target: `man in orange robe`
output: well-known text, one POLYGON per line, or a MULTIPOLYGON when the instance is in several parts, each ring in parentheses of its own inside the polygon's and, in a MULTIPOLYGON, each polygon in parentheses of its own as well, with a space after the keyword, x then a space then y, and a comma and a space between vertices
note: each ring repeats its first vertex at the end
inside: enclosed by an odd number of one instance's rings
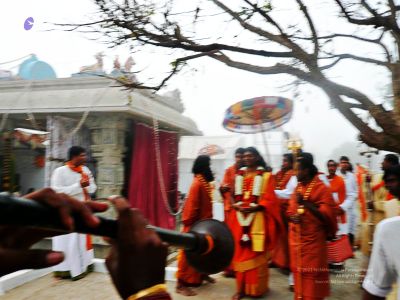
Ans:
POLYGON ((344 234, 348 234, 348 230, 346 222, 346 214, 344 210, 339 206, 344 202, 346 198, 346 189, 345 182, 342 177, 337 175, 336 173, 338 165, 334 160, 330 160, 327 162, 328 172, 329 173, 328 178, 332 195, 337 205, 337 214, 341 216, 338 219, 338 225, 339 229, 336 235, 344 234))
MULTIPOLYGON (((235 212, 232 208, 234 189, 235 177, 237 172, 243 165, 243 160, 244 148, 237 148, 235 151, 235 164, 226 169, 223 180, 221 183, 220 190, 222 196, 224 200, 224 221, 230 229, 231 214, 235 212)), ((229 266, 224 272, 224 276, 229 277, 234 277, 233 267, 229 266)))
MULTIPOLYGON (((199 155, 196 159, 193 165, 192 172, 194 174, 194 178, 188 194, 182 214, 183 232, 188 232, 193 224, 201 220, 212 218, 212 187, 210 183, 214 180, 214 178, 210 168, 210 157, 205 155, 199 155)), ((197 294, 189 287, 200 286, 203 280, 213 283, 216 281, 208 276, 198 272, 188 264, 184 252, 180 249, 178 257, 178 268, 176 276, 177 280, 176 292, 186 296, 193 296, 197 294)))
POLYGON ((298 166, 297 177, 299 182, 289 202, 288 214, 289 220, 289 242, 291 269, 294 274, 295 284, 295 292, 294 299, 311 300, 319 300, 323 299, 329 295, 329 275, 327 259, 327 251, 326 242, 328 238, 334 237, 337 230, 337 226, 336 205, 329 189, 318 177, 318 171, 313 162, 313 156, 309 153, 302 153, 298 160, 298 166))
MULTIPOLYGON (((342 177, 336 174, 338 165, 334 160, 330 160, 327 162, 328 174, 328 179, 330 184, 330 188, 334 201, 335 199, 338 225, 338 230, 335 236, 339 237, 342 235, 347 235, 349 231, 346 216, 346 212, 341 206, 344 202, 346 198, 346 189, 345 182, 342 177)), ((344 267, 344 262, 329 262, 331 267, 340 269, 344 267)))
POLYGON ((295 177, 295 172, 293 169, 293 155, 289 153, 283 155, 283 158, 281 170, 276 173, 275 178, 275 193, 280 203, 281 214, 283 222, 285 226, 283 231, 279 233, 279 237, 275 248, 272 255, 272 262, 280 268, 285 269, 289 268, 289 261, 288 238, 288 221, 286 215, 289 200, 296 186, 297 181, 291 180, 294 175, 295 177), (293 183, 295 184, 289 184, 289 182, 293 183))
POLYGON ((223 180, 221 183, 220 191, 223 197, 224 201, 224 213, 225 211, 224 219, 225 223, 229 226, 229 222, 231 207, 233 200, 233 193, 234 189, 235 177, 237 172, 243 165, 243 160, 244 148, 239 148, 235 150, 235 164, 226 169, 223 180))
POLYGON ((232 299, 240 299, 245 296, 257 297, 261 296, 268 291, 268 278, 269 274, 268 265, 269 254, 276 242, 277 231, 282 230, 282 223, 280 213, 279 203, 274 192, 274 179, 270 172, 266 172, 266 164, 256 149, 251 147, 245 149, 244 156, 244 162, 246 167, 240 169, 235 179, 235 202, 232 206, 236 212, 232 216, 231 226, 235 244, 235 252, 233 260, 234 271, 236 272, 237 292, 232 299))

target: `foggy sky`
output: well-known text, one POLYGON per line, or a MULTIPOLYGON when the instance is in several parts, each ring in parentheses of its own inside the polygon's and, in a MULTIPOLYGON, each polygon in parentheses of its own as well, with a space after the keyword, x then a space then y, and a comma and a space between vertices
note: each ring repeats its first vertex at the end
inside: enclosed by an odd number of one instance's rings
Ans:
MULTIPOLYGON (((336 110, 332 109, 326 96, 319 89, 312 86, 302 87, 300 97, 294 97, 294 90, 282 91, 281 87, 293 80, 285 75, 263 76, 229 68, 211 59, 202 58, 189 63, 196 71, 189 69, 176 77, 164 91, 179 88, 182 93, 182 99, 186 108, 185 114, 195 120, 199 128, 206 135, 220 135, 231 134, 222 127, 223 114, 227 107, 240 100, 266 95, 279 95, 295 100, 293 119, 282 129, 289 132, 297 132, 304 141, 304 150, 314 153, 318 165, 322 167, 334 149, 344 143, 356 141, 357 131, 336 110)), ((55 68, 58 77, 69 77, 71 73, 77 72, 81 66, 95 63, 94 54, 100 51, 105 53, 105 69, 110 72, 115 55, 119 55, 122 64, 129 55, 128 47, 120 47, 116 49, 110 49, 98 42, 88 40, 84 34, 75 32, 51 31, 43 31, 50 28, 45 22, 57 23, 87 21, 95 10, 90 0, 0 0, 0 69, 8 69, 14 67, 16 63, 1 65, 1 63, 33 53, 37 55, 39 59, 47 62, 55 68), (36 22, 30 31, 24 31, 23 24, 27 17, 33 17, 36 22)), ((351 85, 361 90, 375 99, 381 101, 388 76, 383 69, 368 66, 358 63, 352 64, 340 64, 329 75, 339 82, 351 85)), ((143 80, 155 73, 163 74, 162 64, 170 64, 164 57, 154 53, 134 53, 133 57, 137 63, 135 70, 144 70, 143 80)), ((311 11, 321 30, 334 26, 342 26, 335 14, 324 15, 325 1, 306 1, 313 4, 311 11)), ((295 0, 278 1, 282 6, 279 11, 283 20, 289 19, 297 14, 295 0)), ((354 48, 364 54, 371 50, 355 42, 354 48)), ((349 44, 347 40, 343 45, 336 45, 344 48, 349 44)))

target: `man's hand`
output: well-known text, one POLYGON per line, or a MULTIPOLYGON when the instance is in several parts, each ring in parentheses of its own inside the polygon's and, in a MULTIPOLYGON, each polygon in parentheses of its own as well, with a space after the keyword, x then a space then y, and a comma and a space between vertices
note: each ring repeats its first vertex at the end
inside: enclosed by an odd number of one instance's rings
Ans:
POLYGON ((237 211, 240 211, 241 207, 241 206, 235 203, 231 205, 232 208, 237 211))
POLYGON ((84 188, 90 185, 89 179, 85 179, 83 178, 80 180, 80 184, 82 188, 84 188))
POLYGON ((121 297, 125 299, 139 291, 164 282, 166 260, 167 254, 167 245, 163 243, 155 232, 146 228, 147 223, 142 215, 138 210, 132 209, 124 198, 119 197, 115 197, 109 200, 114 202, 118 215, 118 235, 116 239, 106 239, 112 246, 109 255, 106 260, 106 265, 109 271, 114 284, 121 297))
MULTIPOLYGON (((64 257, 64 253, 44 250, 28 250, 34 244, 45 237, 56 235, 60 233, 53 231, 25 227, 5 226, 0 226, 0 276, 22 269, 41 268, 49 267, 57 264, 63 261, 64 257)), ((93 215, 92 211, 100 212, 106 210, 108 206, 105 204, 93 202, 82 202, 72 198, 64 194, 58 194, 49 188, 45 188, 27 195, 24 197, 55 208, 56 208, 59 214, 60 218, 66 229, 73 230, 73 220, 71 213, 78 213, 89 227, 96 227, 99 223, 98 218, 93 215)))

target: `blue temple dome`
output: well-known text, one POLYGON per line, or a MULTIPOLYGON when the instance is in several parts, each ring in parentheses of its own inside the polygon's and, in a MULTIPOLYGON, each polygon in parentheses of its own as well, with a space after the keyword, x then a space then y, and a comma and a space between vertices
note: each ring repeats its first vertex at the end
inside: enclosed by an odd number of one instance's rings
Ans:
POLYGON ((19 68, 18 75, 21 79, 28 80, 40 80, 53 79, 57 78, 56 74, 54 70, 48 63, 38 60, 36 55, 32 54, 31 57, 22 62, 19 68))

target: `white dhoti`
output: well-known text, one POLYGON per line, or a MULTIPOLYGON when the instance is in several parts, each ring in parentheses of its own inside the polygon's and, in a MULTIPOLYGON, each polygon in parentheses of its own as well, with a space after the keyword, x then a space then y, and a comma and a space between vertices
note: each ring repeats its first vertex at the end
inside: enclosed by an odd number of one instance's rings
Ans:
MULTIPOLYGON (((87 245, 87 235, 74 233, 58 236, 53 238, 53 251, 64 251, 65 258, 63 262, 54 267, 54 272, 62 272, 61 277, 64 277, 64 271, 66 277, 70 276, 73 278, 81 275, 85 273, 89 265, 91 265, 94 257, 94 253, 92 247, 87 245)), ((65 193, 78 200, 85 201, 84 189, 81 186, 80 182, 81 178, 81 174, 72 170, 67 166, 63 166, 56 169, 52 175, 51 186, 56 192, 65 193)), ((90 170, 83 165, 82 170, 88 176, 90 184, 85 188, 87 193, 90 194, 95 192, 97 188, 90 170)))
POLYGON ((349 232, 349 227, 347 221, 346 223, 342 223, 338 222, 338 230, 336 235, 338 236, 343 235, 347 235, 349 232))
POLYGON ((53 238, 53 251, 60 251, 64 252, 65 258, 63 262, 55 266, 53 269, 56 272, 69 272, 72 278, 76 277, 86 272, 89 265, 91 265, 94 257, 93 249, 87 249, 87 240, 86 235, 82 234, 73 233, 59 236, 53 238))
POLYGON ((348 233, 350 233, 354 235, 356 235, 357 230, 358 218, 356 209, 355 205, 346 210, 346 214, 348 227, 348 233))

